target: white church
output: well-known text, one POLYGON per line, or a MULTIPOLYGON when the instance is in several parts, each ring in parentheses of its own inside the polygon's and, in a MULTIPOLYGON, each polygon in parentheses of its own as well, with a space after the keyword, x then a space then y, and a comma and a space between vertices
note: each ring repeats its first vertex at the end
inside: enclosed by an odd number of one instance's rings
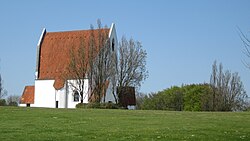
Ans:
MULTIPOLYGON (((66 81, 62 78, 62 74, 66 69, 69 64, 70 54, 70 49, 74 46, 80 46, 82 39, 88 40, 90 35, 90 30, 65 31, 61 32, 48 32, 44 28, 37 45, 37 56, 35 76, 35 86, 25 86, 20 102, 20 106, 27 107, 36 107, 59 108, 75 108, 76 104, 80 103, 80 98, 79 92, 73 90, 72 86, 68 84, 76 80, 66 80, 66 81)), ((117 52, 117 48, 118 42, 116 33, 115 24, 112 24, 110 28, 104 30, 108 33, 108 39, 105 39, 110 41, 111 51, 117 52)), ((84 79, 84 90, 83 103, 88 103, 89 97, 89 86, 88 79, 84 79)), ((105 101, 110 101, 116 103, 113 95, 111 92, 111 86, 108 87, 106 94, 105 101)), ((95 29, 94 32, 95 32, 102 29, 95 29)))

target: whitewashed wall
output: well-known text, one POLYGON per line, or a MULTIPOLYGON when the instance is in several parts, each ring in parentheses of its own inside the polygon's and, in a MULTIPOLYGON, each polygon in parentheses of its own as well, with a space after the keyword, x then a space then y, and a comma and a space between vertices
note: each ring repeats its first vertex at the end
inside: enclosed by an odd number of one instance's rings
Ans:
POLYGON ((20 107, 26 107, 26 104, 19 104, 20 107))
POLYGON ((112 23, 109 33, 110 44, 111 42, 110 46, 112 46, 112 41, 114 38, 115 44, 115 53, 117 50, 118 42, 117 37, 115 24, 113 23, 112 23))
MULTIPOLYGON (((19 107, 27 107, 27 104, 19 104, 19 107)), ((34 107, 34 104, 30 104, 30 107, 34 107)))
MULTIPOLYGON (((112 92, 112 87, 110 82, 108 89, 107 87, 106 93, 105 102, 107 102, 112 101, 110 102, 115 103, 115 99, 112 92)), ((104 96, 101 101, 102 103, 104 100, 104 96)))
MULTIPOLYGON (((80 103, 81 98, 79 96, 79 100, 78 102, 74 102, 74 87, 75 86, 77 86, 76 81, 74 80, 68 80, 67 84, 68 92, 67 91, 68 95, 67 99, 68 107, 66 108, 75 108, 76 104, 80 103), (72 85, 73 85, 74 85, 73 87, 72 85)), ((83 96, 84 100, 83 98, 83 103, 88 103, 88 79, 85 79, 84 82, 84 91, 83 96)), ((79 93, 80 95, 80 92, 79 93)))
MULTIPOLYGON (((115 24, 113 23, 112 23, 109 33, 109 38, 111 43, 110 46, 112 49, 112 42, 114 38, 115 47, 114 45, 114 52, 113 52, 115 55, 116 57, 117 53, 118 43, 117 37, 115 24)), ((115 99, 113 95, 112 88, 112 86, 110 82, 109 85, 106 91, 106 93, 105 102, 109 102, 110 101, 114 103, 115 103, 115 99)), ((101 101, 102 102, 104 101, 103 98, 104 100, 104 96, 101 101)), ((116 89, 115 92, 116 94, 116 89)), ((113 65, 115 65, 114 63, 113 65)))
POLYGON ((67 98, 65 85, 63 88, 59 90, 55 90, 56 96, 56 101, 58 101, 58 108, 67 108, 67 98))
POLYGON ((35 80, 35 90, 34 105, 32 105, 30 106, 37 107, 42 107, 55 108, 56 104, 55 103, 56 99, 55 92, 55 88, 53 87, 54 81, 55 80, 35 80))
MULTIPOLYGON (((58 108, 75 108, 76 104, 80 103, 80 99, 80 97, 78 102, 76 102, 74 100, 74 95, 73 91, 74 91, 72 84, 76 86, 76 81, 74 80, 69 80, 67 86, 65 83, 65 85, 62 89, 58 90, 55 90, 54 86, 53 88, 54 80, 35 80, 35 95, 34 104, 31 104, 31 107, 42 107, 55 108, 56 106, 56 101, 58 101, 58 108)), ((85 79, 84 86, 84 98, 83 103, 88 103, 88 79, 85 79)), ((25 104, 23 105, 19 105, 24 107, 27 105, 25 104)))
MULTIPOLYGON (((79 101, 74 102, 74 88, 72 85, 76 86, 76 81, 74 80, 68 80, 64 87, 63 88, 59 90, 55 90, 54 86, 53 88, 54 80, 35 80, 35 93, 34 104, 29 105, 32 107, 39 107, 56 108, 56 101, 58 101, 58 108, 75 108, 76 104, 80 103, 81 98, 79 98, 79 101)), ((88 99, 89 97, 88 92, 89 86, 88 79, 85 79, 84 86, 83 104, 84 103, 88 103, 88 99)), ((115 103, 115 99, 112 93, 111 83, 108 88, 106 93, 106 97, 105 102, 111 101, 114 103, 115 103)), ((26 107, 26 104, 20 104, 20 106, 26 107)))

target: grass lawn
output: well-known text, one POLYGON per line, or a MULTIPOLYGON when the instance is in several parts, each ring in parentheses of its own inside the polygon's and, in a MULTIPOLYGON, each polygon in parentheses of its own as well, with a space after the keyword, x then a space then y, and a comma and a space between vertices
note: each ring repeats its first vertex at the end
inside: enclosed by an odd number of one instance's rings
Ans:
POLYGON ((68 141, 83 140, 151 140, 184 140, 199 141, 203 140, 220 141, 250 140, 250 112, 174 112, 164 111, 118 110, 92 109, 56 109, 34 108, 6 107, 0 107, 0 141, 17 140, 25 140, 23 141, 32 140, 38 141, 41 140, 64 140, 68 141))

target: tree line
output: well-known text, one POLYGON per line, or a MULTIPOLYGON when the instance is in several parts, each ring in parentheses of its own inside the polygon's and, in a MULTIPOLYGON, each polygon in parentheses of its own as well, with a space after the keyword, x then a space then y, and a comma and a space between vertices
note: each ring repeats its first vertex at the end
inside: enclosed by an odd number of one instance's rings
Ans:
POLYGON ((1 76, 1 73, 0 76, 0 106, 18 106, 19 100, 19 96, 13 95, 9 95, 9 97, 6 89, 4 89, 3 84, 3 80, 1 76))
POLYGON ((184 111, 233 111, 244 110, 247 108, 248 104, 246 100, 247 96, 246 92, 245 92, 243 84, 237 72, 232 73, 229 70, 223 71, 223 67, 221 63, 218 68, 216 61, 215 61, 212 67, 212 73, 210 79, 210 83, 198 84, 184 85, 180 87, 176 86, 172 87, 156 93, 152 93, 147 95, 139 94, 137 96, 137 109, 154 110, 163 110, 184 111))

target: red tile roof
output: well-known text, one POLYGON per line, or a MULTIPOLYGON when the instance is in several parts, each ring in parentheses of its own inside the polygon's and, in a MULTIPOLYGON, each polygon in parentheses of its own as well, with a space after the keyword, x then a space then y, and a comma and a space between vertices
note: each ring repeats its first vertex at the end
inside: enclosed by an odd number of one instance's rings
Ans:
MULTIPOLYGON (((51 80, 55 80, 54 87, 56 90, 61 89, 64 85, 64 80, 63 75, 68 72, 67 71, 67 67, 69 66, 70 58, 70 53, 72 48, 77 49, 80 47, 83 42, 84 42, 86 50, 87 53, 88 49, 88 46, 90 38, 90 36, 93 32, 94 38, 98 37, 98 30, 80 30, 78 31, 56 32, 48 32, 45 34, 41 44, 40 51, 39 62, 38 75, 38 79, 47 80, 45 79, 51 80)), ((101 29, 101 31, 103 31, 108 34, 109 30, 110 29, 101 29)))
POLYGON ((23 104, 34 104, 34 86, 25 86, 23 93, 21 97, 21 99, 20 103, 23 104))

